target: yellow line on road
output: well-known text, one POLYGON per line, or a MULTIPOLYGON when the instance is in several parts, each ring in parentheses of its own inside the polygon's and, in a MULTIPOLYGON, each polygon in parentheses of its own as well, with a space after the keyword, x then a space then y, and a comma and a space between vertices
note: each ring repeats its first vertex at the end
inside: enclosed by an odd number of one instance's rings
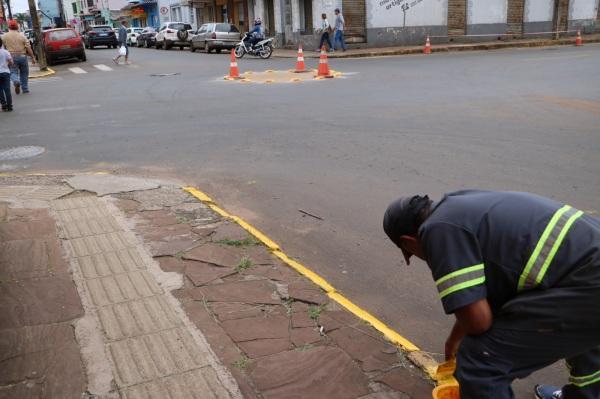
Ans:
POLYGON ((381 333, 391 342, 408 352, 418 353, 425 361, 414 362, 420 367, 434 380, 438 380, 436 373, 437 367, 432 367, 431 364, 438 365, 427 353, 421 351, 416 345, 389 327, 380 320, 367 311, 363 309, 346 297, 340 293, 329 283, 322 277, 297 261, 285 254, 275 242, 238 216, 232 215, 215 204, 211 197, 199 190, 193 187, 184 187, 183 190, 189 193, 207 205, 217 213, 226 218, 233 220, 264 244, 271 250, 272 254, 325 291, 329 297, 353 314, 362 320, 368 323, 381 333))

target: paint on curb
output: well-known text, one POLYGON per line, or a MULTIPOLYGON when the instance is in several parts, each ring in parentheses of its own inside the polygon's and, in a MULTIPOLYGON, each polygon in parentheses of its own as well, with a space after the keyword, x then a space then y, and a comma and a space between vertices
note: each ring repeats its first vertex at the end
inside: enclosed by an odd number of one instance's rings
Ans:
POLYGON ((29 79, 33 79, 45 77, 52 75, 56 73, 53 69, 49 68, 46 69, 48 70, 44 72, 40 72, 39 74, 29 76, 29 79))
POLYGON ((408 357, 413 363, 424 371, 429 377, 438 382, 442 381, 437 374, 438 363, 427 353, 422 351, 414 344, 367 311, 357 305, 340 293, 322 277, 297 261, 286 255, 275 242, 238 216, 232 215, 215 204, 211 197, 193 187, 183 187, 184 190, 208 206, 220 215, 234 221, 269 248, 272 254, 325 291, 329 298, 333 300, 357 317, 368 323, 382 334, 388 340, 408 353, 408 357))

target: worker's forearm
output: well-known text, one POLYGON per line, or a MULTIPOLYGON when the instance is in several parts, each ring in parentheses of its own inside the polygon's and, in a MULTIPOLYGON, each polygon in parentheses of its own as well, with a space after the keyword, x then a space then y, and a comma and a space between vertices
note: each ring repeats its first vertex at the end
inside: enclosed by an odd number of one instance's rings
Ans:
POLYGON ((445 348, 445 359, 449 360, 455 357, 459 347, 460 343, 466 334, 460 324, 458 320, 456 320, 454 325, 446 341, 445 348))

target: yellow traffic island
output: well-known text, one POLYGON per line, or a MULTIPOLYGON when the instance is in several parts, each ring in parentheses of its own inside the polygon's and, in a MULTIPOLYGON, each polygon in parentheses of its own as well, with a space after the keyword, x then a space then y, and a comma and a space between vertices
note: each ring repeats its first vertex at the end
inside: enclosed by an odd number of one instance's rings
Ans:
MULTIPOLYGON (((315 81, 323 79, 325 77, 319 77, 316 70, 310 70, 303 73, 297 73, 292 70, 267 70, 263 72, 256 72, 250 71, 246 72, 237 79, 232 79, 227 76, 225 79, 226 81, 242 83, 268 84, 287 83, 299 83, 315 81)), ((339 78, 343 77, 343 73, 331 70, 330 72, 332 78, 339 78)))

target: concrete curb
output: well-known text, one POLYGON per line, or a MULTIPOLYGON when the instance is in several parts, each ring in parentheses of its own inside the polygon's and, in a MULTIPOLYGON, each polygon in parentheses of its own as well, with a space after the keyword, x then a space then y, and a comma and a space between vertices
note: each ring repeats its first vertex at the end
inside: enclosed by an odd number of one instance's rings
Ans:
MULTIPOLYGON (((548 39, 512 42, 493 42, 466 44, 436 45, 431 46, 431 52, 470 51, 492 50, 510 48, 543 47, 553 46, 574 45, 574 38, 564 38, 557 40, 548 39)), ((328 53, 328 58, 332 59, 343 58, 357 58, 422 54, 423 50, 423 46, 413 46, 409 47, 400 47, 373 49, 364 49, 359 52, 347 53, 328 53)), ((281 58, 297 58, 297 54, 291 54, 297 50, 286 50, 282 49, 278 51, 288 51, 291 53, 280 53, 276 50, 272 57, 281 58)), ((584 45, 590 43, 600 43, 600 36, 584 38, 584 45)), ((319 53, 311 54, 305 51, 304 58, 319 58, 319 53)))
POLYGON ((30 73, 29 79, 33 79, 45 77, 55 74, 56 72, 52 69, 48 67, 47 70, 48 71, 41 71, 31 74, 30 73))

